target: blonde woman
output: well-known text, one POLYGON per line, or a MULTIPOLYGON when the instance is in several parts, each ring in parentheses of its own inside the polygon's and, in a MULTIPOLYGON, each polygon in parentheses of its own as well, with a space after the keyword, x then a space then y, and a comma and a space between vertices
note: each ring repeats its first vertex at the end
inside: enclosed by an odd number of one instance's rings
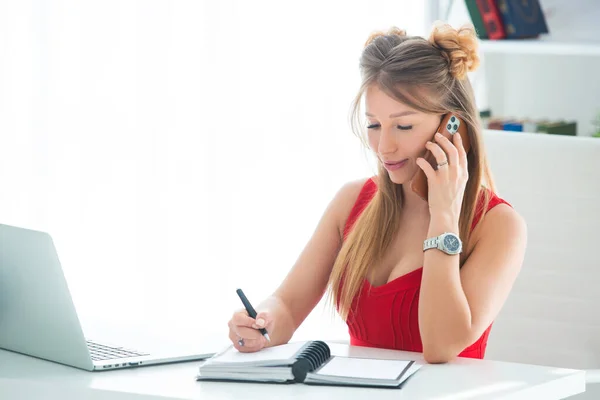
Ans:
POLYGON ((502 307, 521 268, 527 241, 526 224, 510 204, 496 195, 481 137, 481 127, 473 92, 466 73, 478 67, 477 39, 472 25, 455 29, 446 24, 437 23, 428 39, 409 36, 397 28, 371 35, 366 43, 360 59, 362 82, 353 110, 353 128, 378 159, 378 174, 372 178, 346 183, 332 200, 310 240, 286 278, 272 295, 259 305, 256 320, 243 311, 235 312, 229 323, 229 337, 240 352, 255 352, 265 347, 286 343, 327 291, 337 311, 348 325, 351 345, 356 345, 422 352, 426 361, 432 363, 448 362, 457 356, 483 358, 492 324, 502 307), (434 135, 443 117, 451 112, 467 124, 467 139, 455 133, 451 140, 434 135), (419 170, 427 176, 428 196, 427 202, 413 192, 410 183, 419 170), (435 157, 438 167, 433 167, 422 157, 428 149, 435 157), (366 123, 361 123, 360 103, 364 100, 366 123), (269 343, 257 328, 266 328, 271 338, 269 343), (470 151, 465 151, 463 138, 470 142, 470 151), (440 241, 450 246, 436 245, 440 241))

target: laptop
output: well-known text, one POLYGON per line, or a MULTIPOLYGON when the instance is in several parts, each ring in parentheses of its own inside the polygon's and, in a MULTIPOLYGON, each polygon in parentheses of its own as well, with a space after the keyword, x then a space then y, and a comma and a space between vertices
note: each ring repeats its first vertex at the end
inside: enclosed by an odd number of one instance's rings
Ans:
POLYGON ((0 348, 19 353, 90 371, 98 371, 186 361, 203 360, 212 356, 216 350, 198 349, 194 347, 194 351, 170 348, 175 343, 158 343, 150 349, 137 349, 99 342, 86 339, 78 316, 51 236, 44 232, 0 224, 0 348))

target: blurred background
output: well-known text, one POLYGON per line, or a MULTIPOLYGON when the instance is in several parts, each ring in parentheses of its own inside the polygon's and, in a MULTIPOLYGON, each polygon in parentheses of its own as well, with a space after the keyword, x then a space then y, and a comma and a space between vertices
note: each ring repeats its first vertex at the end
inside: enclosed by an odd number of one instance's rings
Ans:
MULTIPOLYGON (((412 35, 428 35, 433 20, 445 19, 455 26, 478 19, 470 1, 413 1, 405 0, 307 1, 301 2, 212 0, 146 1, 22 1, 0 1, 0 223, 47 231, 53 236, 81 320, 87 331, 118 334, 132 326, 167 337, 194 340, 212 335, 226 339, 228 318, 241 306, 234 289, 241 287, 255 304, 273 291, 291 268, 335 192, 347 181, 371 175, 376 170, 348 124, 349 107, 360 83, 357 59, 370 32, 398 25, 412 35)), ((531 37, 499 37, 480 24, 482 68, 470 75, 485 125, 495 129, 538 131, 542 134, 591 136, 598 132, 600 51, 597 2, 540 0, 547 32, 531 37)), ((295 338, 346 339, 346 327, 321 303, 298 332, 295 338)))

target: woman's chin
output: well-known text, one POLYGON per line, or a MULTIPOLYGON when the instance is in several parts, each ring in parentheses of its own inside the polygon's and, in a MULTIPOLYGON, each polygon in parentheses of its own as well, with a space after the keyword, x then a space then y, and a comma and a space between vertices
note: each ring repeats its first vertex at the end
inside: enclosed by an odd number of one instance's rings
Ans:
POLYGON ((397 171, 393 171, 387 170, 388 175, 391 181, 396 184, 403 185, 408 184, 412 180, 415 175, 416 171, 403 171, 399 170, 397 171))
POLYGON ((410 177, 409 177, 405 174, 400 173, 396 173, 389 171, 388 170, 388 175, 391 181, 395 184, 402 185, 407 183, 410 181, 410 177))

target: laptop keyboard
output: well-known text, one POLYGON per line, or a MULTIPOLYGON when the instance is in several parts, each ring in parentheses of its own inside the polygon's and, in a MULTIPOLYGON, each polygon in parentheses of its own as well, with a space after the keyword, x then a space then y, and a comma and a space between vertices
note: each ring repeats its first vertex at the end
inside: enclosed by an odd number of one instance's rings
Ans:
POLYGON ((87 345, 90 352, 91 357, 93 361, 98 361, 116 359, 135 357, 140 356, 145 356, 149 354, 143 353, 135 351, 129 350, 123 348, 104 345, 88 340, 87 341, 87 345))

